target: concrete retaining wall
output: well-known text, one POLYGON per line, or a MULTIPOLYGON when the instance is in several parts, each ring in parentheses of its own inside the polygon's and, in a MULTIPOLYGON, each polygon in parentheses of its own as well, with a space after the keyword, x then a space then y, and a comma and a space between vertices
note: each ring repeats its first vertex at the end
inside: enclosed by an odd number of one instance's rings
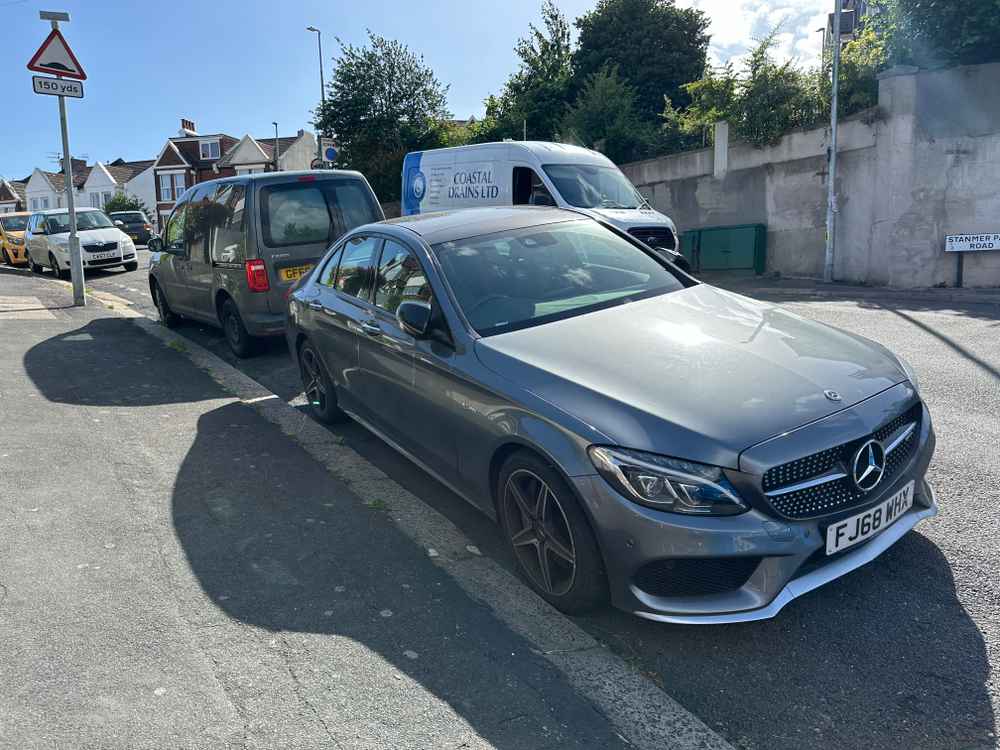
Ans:
MULTIPOLYGON (((840 123, 837 184, 839 203, 835 276, 838 280, 907 288, 955 284, 957 257, 943 252, 945 234, 1000 232, 1000 63, 936 71, 890 70, 879 81, 879 107, 840 123)), ((730 224, 763 223, 768 227, 768 270, 791 276, 819 277, 822 272, 825 236, 828 127, 788 134, 772 147, 758 148, 735 142, 720 156, 710 148, 621 166, 624 171, 656 208, 673 217, 680 230, 730 224)), ((1000 252, 965 255, 963 283, 967 286, 1000 286, 1000 252)))

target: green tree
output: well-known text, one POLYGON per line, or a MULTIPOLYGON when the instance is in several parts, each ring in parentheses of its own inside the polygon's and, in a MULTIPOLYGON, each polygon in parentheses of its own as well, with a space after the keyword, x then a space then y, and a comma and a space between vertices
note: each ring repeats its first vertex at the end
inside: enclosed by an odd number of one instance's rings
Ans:
POLYGON ((886 46, 888 64, 909 64, 927 66, 986 63, 1000 61, 1000 0, 873 0, 867 20, 877 35, 883 38, 886 46))
POLYGON ((530 138, 537 140, 552 140, 556 138, 568 102, 572 72, 572 52, 569 23, 552 0, 545 0, 542 7, 544 30, 530 24, 528 37, 518 40, 515 51, 520 59, 519 70, 508 79, 502 92, 497 96, 492 95, 485 100, 485 117, 471 128, 472 140, 476 142, 496 141, 505 138, 520 139, 525 129, 530 138))
POLYGON ((335 58, 333 76, 327 86, 326 101, 315 110, 315 125, 322 135, 336 137, 339 145, 337 164, 364 172, 381 201, 399 200, 400 194, 400 176, 403 158, 407 152, 439 147, 446 144, 451 130, 446 103, 447 86, 441 84, 420 56, 398 41, 385 39, 368 31, 368 45, 357 46, 338 41, 341 47, 340 55, 335 58))
POLYGON ((683 84, 699 79, 706 70, 709 20, 702 11, 691 8, 678 8, 673 0, 599 0, 595 8, 577 19, 575 24, 579 31, 578 47, 573 57, 575 90, 581 91, 588 80, 606 65, 618 66, 620 74, 636 93, 636 110, 641 118, 651 123, 657 123, 664 108, 664 95, 682 110, 690 100, 683 84))
POLYGON ((151 212, 141 199, 135 196, 119 191, 114 194, 105 204, 104 211, 109 214, 113 212, 128 211, 141 211, 148 219, 152 216, 151 212))
POLYGON ((569 137, 587 147, 597 148, 615 162, 621 163, 644 158, 654 150, 657 140, 657 126, 641 121, 636 109, 636 91, 622 79, 617 66, 607 65, 588 78, 574 104, 569 108, 562 124, 563 137, 569 137))

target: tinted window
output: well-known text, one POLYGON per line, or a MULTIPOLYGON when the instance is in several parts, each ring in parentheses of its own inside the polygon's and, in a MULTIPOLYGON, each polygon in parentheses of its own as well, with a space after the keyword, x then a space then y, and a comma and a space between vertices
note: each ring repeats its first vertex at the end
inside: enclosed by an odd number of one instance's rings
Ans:
POLYGON ((222 263, 243 262, 245 258, 245 207, 246 189, 243 183, 226 183, 219 187, 213 201, 214 209, 211 243, 211 253, 212 261, 222 263))
POLYGON ((0 225, 7 231, 16 231, 18 232, 25 231, 28 217, 24 216, 9 216, 7 217, 0 217, 0 225))
POLYGON ((115 220, 119 220, 126 223, 147 223, 147 220, 144 214, 137 212, 117 212, 110 214, 110 217, 115 220))
POLYGON ((200 262, 208 263, 208 248, 207 241, 213 224, 216 220, 217 208, 210 198, 215 186, 205 186, 196 189, 187 204, 184 226, 189 257, 200 262))
POLYGON ((261 216, 265 244, 273 246, 331 242, 346 232, 364 224, 380 220, 382 216, 367 186, 357 179, 332 180, 327 179, 266 186, 261 189, 261 216))
POLYGON ((336 287, 340 292, 364 299, 368 299, 370 290, 377 249, 381 242, 378 238, 370 237, 355 237, 348 241, 342 248, 342 255, 336 279, 336 287))
POLYGON ((678 290, 684 286, 666 267, 626 240, 592 221, 574 221, 502 232, 434 245, 433 249, 467 319, 480 334, 487 335, 548 322, 632 300, 678 290))
POLYGON ((402 301, 409 300, 429 302, 431 298, 430 286, 416 256, 407 248, 391 240, 386 240, 376 276, 375 305, 393 314, 402 301))

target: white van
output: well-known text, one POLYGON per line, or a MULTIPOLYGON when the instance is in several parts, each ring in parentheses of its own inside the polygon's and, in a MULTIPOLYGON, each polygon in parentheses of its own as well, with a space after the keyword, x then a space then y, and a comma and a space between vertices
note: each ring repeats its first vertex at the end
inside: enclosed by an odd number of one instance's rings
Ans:
POLYGON ((508 141, 408 153, 403 162, 401 211, 404 216, 442 210, 484 206, 539 205, 569 208, 585 213, 627 232, 651 247, 664 251, 669 259, 684 261, 677 253, 679 243, 675 225, 669 217, 654 210, 612 161, 598 152, 571 145, 548 142, 508 141))

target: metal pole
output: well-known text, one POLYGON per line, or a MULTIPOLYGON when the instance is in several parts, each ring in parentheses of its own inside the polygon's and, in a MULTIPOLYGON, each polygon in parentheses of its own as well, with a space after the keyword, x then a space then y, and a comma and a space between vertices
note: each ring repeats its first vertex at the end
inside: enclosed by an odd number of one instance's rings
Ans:
MULTIPOLYGON (((321 91, 321 111, 323 111, 322 105, 325 105, 325 86, 323 64, 323 59, 321 35, 321 30, 315 27, 311 26, 306 29, 317 34, 321 91)), ((317 131, 317 158, 320 162, 324 161, 322 146, 320 140, 320 133, 317 131)))
POLYGON ((842 6, 842 0, 835 0, 832 35, 832 83, 831 106, 831 140, 829 154, 827 214, 826 223, 826 242, 823 279, 827 282, 833 282, 835 249, 836 217, 838 212, 836 186, 837 151, 838 141, 838 85, 840 56, 841 50, 840 37, 842 6))
MULTIPOLYGON (((58 96, 63 156, 64 183, 66 191, 70 230, 68 241, 68 247, 70 259, 74 306, 85 306, 86 302, 83 266, 79 241, 77 231, 77 222, 72 171, 72 161, 69 143, 68 132, 67 116, 64 96, 58 96)), ((52 20, 51 25, 53 29, 59 29, 59 21, 52 20)))

